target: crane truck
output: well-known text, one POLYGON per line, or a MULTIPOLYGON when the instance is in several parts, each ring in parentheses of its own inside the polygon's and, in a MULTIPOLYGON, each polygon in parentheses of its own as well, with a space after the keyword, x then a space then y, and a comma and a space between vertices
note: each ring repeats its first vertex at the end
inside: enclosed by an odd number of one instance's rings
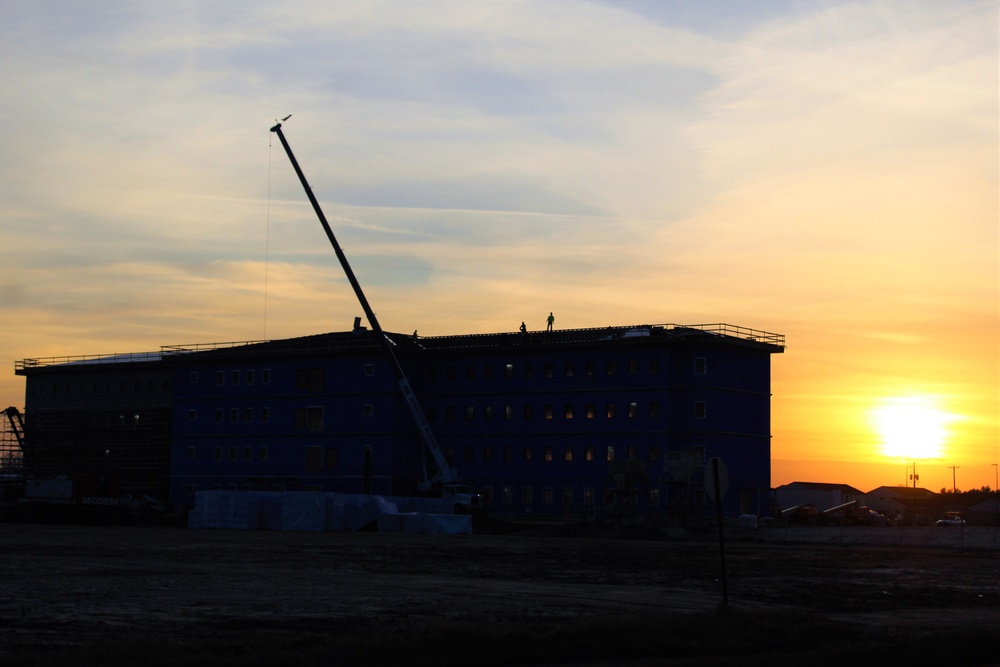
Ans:
POLYGON ((458 473, 448 462, 403 370, 394 350, 394 344, 384 332, 328 222, 326 217, 282 131, 282 124, 279 122, 269 130, 277 135, 316 215, 338 259, 371 327, 382 347, 394 372, 397 384, 414 420, 424 448, 433 460, 435 469, 432 475, 427 469, 427 456, 422 456, 423 478, 418 484, 418 491, 423 494, 441 496, 451 499, 457 511, 467 511, 477 508, 481 505, 480 495, 473 493, 470 487, 460 482, 458 473))

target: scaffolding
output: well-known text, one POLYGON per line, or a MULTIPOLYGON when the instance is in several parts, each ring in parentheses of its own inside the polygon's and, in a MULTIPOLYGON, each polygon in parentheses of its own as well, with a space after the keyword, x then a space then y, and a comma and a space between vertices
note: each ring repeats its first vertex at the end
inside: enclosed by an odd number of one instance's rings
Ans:
POLYGON ((11 428, 9 421, 0 415, 0 480, 7 482, 19 481, 23 479, 24 472, 23 467, 23 456, 15 433, 11 428))

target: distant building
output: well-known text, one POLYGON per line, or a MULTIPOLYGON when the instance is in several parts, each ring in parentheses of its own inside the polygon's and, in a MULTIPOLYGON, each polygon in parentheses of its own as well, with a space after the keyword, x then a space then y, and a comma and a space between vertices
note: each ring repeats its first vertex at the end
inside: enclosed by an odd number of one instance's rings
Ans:
POLYGON ((810 482, 797 482, 775 487, 775 498, 780 510, 785 510, 797 506, 809 504, 814 505, 819 512, 856 500, 859 505, 864 504, 865 495, 862 491, 845 484, 810 482))
MULTIPOLYGON (((687 516, 700 515, 705 505, 703 469, 708 458, 719 456, 729 470, 729 490, 723 505, 728 514, 767 514, 770 503, 770 355, 784 351, 784 336, 721 324, 696 326, 650 325, 529 333, 506 333, 429 337, 389 334, 390 340, 449 463, 487 501, 490 512, 587 515, 635 511, 687 516)), ((164 349, 151 355, 24 360, 15 370, 26 377, 26 438, 43 461, 45 475, 105 469, 126 480, 122 487, 167 496, 174 505, 191 504, 195 491, 217 489, 327 491, 407 495, 415 491, 428 460, 385 353, 373 333, 359 326, 350 331, 274 341, 164 349)))
POLYGON ((890 517, 901 517, 911 520, 917 516, 931 517, 940 512, 938 494, 926 489, 900 486, 881 486, 868 492, 865 496, 865 503, 870 507, 890 517))

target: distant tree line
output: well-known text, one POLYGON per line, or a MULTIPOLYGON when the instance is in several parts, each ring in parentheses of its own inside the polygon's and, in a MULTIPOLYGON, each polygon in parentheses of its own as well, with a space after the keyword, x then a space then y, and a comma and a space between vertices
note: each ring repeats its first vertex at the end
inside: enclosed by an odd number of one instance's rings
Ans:
POLYGON ((942 487, 940 493, 945 495, 953 496, 956 500, 961 499, 964 504, 975 504, 989 499, 995 495, 993 491, 989 485, 984 485, 977 489, 968 490, 964 491, 959 489, 955 490, 942 487))

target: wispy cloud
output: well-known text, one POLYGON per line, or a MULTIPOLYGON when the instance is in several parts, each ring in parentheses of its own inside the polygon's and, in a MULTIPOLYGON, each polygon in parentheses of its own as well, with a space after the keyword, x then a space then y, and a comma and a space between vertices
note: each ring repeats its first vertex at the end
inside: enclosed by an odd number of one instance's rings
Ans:
MULTIPOLYGON (((854 382, 872 383, 881 359, 896 358, 899 345, 932 356, 921 372, 962 378, 956 393, 996 396, 997 252, 997 7, 995 2, 549 2, 211 3, 86 5, 54 0, 5 4, 0 23, 0 120, 8 130, 0 167, 0 281, 6 328, 2 351, 5 358, 157 347, 161 344, 297 335, 347 327, 358 310, 269 125, 291 112, 286 132, 386 327, 429 334, 510 329, 555 310, 561 326, 602 326, 609 323, 726 320, 788 333, 791 352, 775 362, 776 396, 838 397, 854 382), (957 334, 964 340, 962 353, 947 344, 957 334)), ((808 431, 806 400, 776 405, 776 430, 808 431)), ((0 376, 0 393, 19 404, 20 382, 0 376)), ((993 426, 969 420, 982 437, 997 437, 993 426)))

